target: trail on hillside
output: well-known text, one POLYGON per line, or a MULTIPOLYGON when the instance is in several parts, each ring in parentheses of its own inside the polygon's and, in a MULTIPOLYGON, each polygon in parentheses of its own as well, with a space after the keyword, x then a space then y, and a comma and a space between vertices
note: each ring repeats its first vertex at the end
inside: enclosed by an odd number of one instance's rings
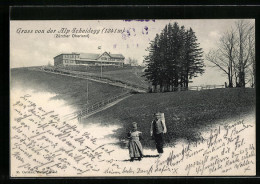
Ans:
POLYGON ((43 68, 45 69, 32 68, 31 70, 41 71, 43 72, 60 75, 72 77, 76 78, 85 79, 97 82, 111 85, 119 87, 124 88, 138 92, 142 93, 146 93, 146 90, 139 88, 141 87, 135 87, 134 85, 123 83, 125 82, 119 81, 115 81, 110 79, 98 77, 87 75, 82 75, 81 73, 73 71, 65 70, 56 71, 48 69, 43 68))
POLYGON ((102 111, 111 107, 115 105, 125 99, 133 95, 134 94, 128 93, 125 94, 117 96, 113 101, 111 98, 106 100, 100 101, 102 102, 97 103, 98 106, 95 107, 96 104, 92 105, 92 106, 85 108, 87 109, 83 109, 80 111, 76 111, 76 112, 65 115, 64 118, 66 120, 72 120, 77 118, 80 122, 82 118, 88 118, 90 116, 102 111), (93 108, 94 107, 96 108, 93 108))

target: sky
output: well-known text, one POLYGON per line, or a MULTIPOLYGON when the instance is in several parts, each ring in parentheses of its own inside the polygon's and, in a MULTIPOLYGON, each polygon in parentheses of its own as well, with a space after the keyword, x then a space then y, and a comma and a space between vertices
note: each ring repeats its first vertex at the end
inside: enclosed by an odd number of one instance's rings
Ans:
MULTIPOLYGON (((229 29, 233 26, 236 20, 232 19, 182 19, 156 20, 143 21, 131 20, 132 21, 118 20, 106 20, 54 21, 47 20, 45 21, 10 21, 10 68, 33 66, 46 65, 49 63, 53 64, 53 58, 60 53, 82 52, 89 53, 101 53, 105 51, 115 54, 123 54, 127 58, 131 57, 137 59, 140 65, 143 61, 144 57, 147 53, 146 49, 157 33, 161 33, 166 24, 177 22, 179 26, 183 26, 187 29, 192 28, 196 35, 201 48, 203 49, 204 55, 212 49, 216 48, 219 38, 229 29), (78 38, 72 36, 72 34, 80 34, 71 32, 75 28, 78 30, 92 30, 88 37, 78 38), (67 35, 71 36, 68 38, 56 38, 56 34, 63 35, 66 33, 57 33, 63 28, 70 31, 67 35), (129 30, 130 35, 120 33, 119 30, 129 30), (36 30, 44 30, 44 33, 39 32, 35 33, 36 30), (107 33, 109 29, 115 31, 112 33, 107 33), (55 33, 50 32, 56 29, 55 33), (101 45, 101 49, 97 48, 101 45)), ((194 85, 215 85, 223 84, 228 78, 215 68, 209 66, 213 66, 205 60, 206 65, 204 74, 194 79, 194 85)), ((84 33, 80 35, 88 35, 84 33)))

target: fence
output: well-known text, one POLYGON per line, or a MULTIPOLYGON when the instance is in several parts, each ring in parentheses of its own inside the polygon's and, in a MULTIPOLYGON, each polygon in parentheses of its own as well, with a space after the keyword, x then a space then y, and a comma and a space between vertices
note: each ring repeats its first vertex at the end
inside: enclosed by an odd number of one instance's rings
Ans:
MULTIPOLYGON (((86 79, 90 79, 94 80, 98 82, 101 82, 113 85, 124 88, 126 88, 139 92, 146 92, 150 90, 131 83, 127 81, 123 81, 111 79, 110 78, 97 76, 96 74, 87 74, 86 72, 74 71, 60 68, 54 67, 45 66, 40 68, 40 69, 44 71, 51 72, 59 74, 63 74, 80 78, 86 79)), ((174 88, 170 91, 182 91, 193 90, 198 91, 212 89, 221 88, 225 88, 225 85, 206 85, 204 86, 199 86, 179 87, 172 87, 174 88)), ((156 91, 153 89, 151 90, 154 92, 158 92, 161 90, 157 89, 156 91)), ((33 70, 39 70, 39 68, 30 68, 33 70)))
POLYGON ((64 116, 64 118, 69 120, 73 119, 78 118, 78 119, 88 115, 100 109, 105 106, 114 102, 118 100, 131 95, 131 93, 129 92, 127 92, 122 94, 103 100, 92 105, 80 111, 69 114, 64 116))
POLYGON ((207 85, 205 86, 192 86, 188 87, 188 90, 194 90, 198 91, 203 90, 213 89, 220 88, 225 88, 225 85, 207 85))
MULTIPOLYGON (((206 85, 204 86, 197 86, 181 87, 172 87, 168 90, 171 91, 185 91, 189 90, 196 91, 206 90, 220 88, 225 88, 225 85, 206 85)), ((160 88, 155 89, 154 87, 152 88, 150 88, 150 92, 166 92, 166 89, 165 91, 163 87, 162 91, 160 88)))
POLYGON ((119 87, 126 88, 139 92, 147 92, 147 89, 143 87, 135 85, 136 84, 130 84, 130 83, 118 80, 111 79, 106 77, 102 77, 91 74, 87 74, 86 72, 72 71, 64 69, 51 67, 42 67, 41 70, 43 71, 50 72, 58 74, 64 74, 69 76, 73 76, 75 77, 87 79, 94 80, 98 82, 101 82, 106 83, 112 85, 118 86, 119 87))

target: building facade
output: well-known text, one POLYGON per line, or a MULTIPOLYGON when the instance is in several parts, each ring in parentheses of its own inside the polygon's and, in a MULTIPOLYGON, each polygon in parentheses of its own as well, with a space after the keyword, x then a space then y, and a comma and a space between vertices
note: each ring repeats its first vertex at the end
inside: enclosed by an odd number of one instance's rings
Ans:
POLYGON ((105 52, 101 54, 87 53, 64 53, 60 54, 55 57, 54 58, 54 66, 59 66, 78 65, 98 66, 102 65, 103 66, 110 66, 108 65, 115 66, 122 66, 124 65, 125 57, 121 54, 113 54, 106 52, 105 52))

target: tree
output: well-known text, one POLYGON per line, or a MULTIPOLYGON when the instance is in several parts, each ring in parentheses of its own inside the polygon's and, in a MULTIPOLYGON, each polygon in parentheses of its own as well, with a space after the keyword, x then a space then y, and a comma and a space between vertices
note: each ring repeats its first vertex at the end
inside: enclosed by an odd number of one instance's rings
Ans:
POLYGON ((185 78, 184 83, 185 87, 188 87, 189 79, 191 79, 198 76, 198 74, 203 74, 204 72, 204 62, 202 58, 203 54, 202 50, 199 46, 199 43, 197 43, 197 39, 195 35, 195 32, 190 28, 191 29, 186 32, 186 40, 184 50, 185 48, 185 53, 183 63, 184 61, 185 78))
POLYGON ((157 66, 159 62, 158 59, 159 59, 158 55, 159 49, 158 44, 159 40, 159 36, 157 33, 156 36, 154 40, 150 42, 150 47, 146 50, 150 52, 149 53, 147 57, 146 55, 144 58, 144 63, 146 63, 146 67, 144 76, 148 79, 147 80, 151 82, 153 86, 157 87, 158 83, 158 74, 157 76, 158 70, 158 66, 157 66))
POLYGON ((128 59, 128 63, 132 66, 137 66, 138 64, 138 60, 134 58, 129 57, 128 59))
POLYGON ((228 79, 228 87, 233 87, 234 66, 235 56, 235 48, 236 42, 235 33, 233 29, 231 27, 231 30, 227 31, 220 39, 218 44, 218 48, 216 51, 212 50, 206 55, 206 59, 212 63, 214 64, 213 67, 217 67, 227 75, 228 79))
POLYGON ((148 56, 145 56, 145 61, 147 68, 144 75, 155 87, 160 86, 160 91, 167 91, 176 90, 179 86, 184 87, 184 86, 188 87, 189 80, 204 72, 204 63, 202 57, 202 50, 197 42, 197 39, 192 29, 185 30, 184 26, 179 27, 179 25, 175 22, 173 25, 169 24, 165 26, 160 35, 158 33, 154 40, 150 42, 150 47, 147 49, 149 52, 148 56))
POLYGON ((228 81, 229 82, 228 87, 234 87, 236 84, 236 87, 245 87, 246 83, 250 82, 254 84, 255 78, 255 56, 254 49, 255 51, 254 34, 254 26, 250 21, 240 20, 235 23, 235 29, 231 28, 223 34, 219 40, 217 45, 218 45, 217 49, 212 50, 206 55, 206 59, 213 64, 213 67, 216 67, 227 75, 228 81))
POLYGON ((249 65, 251 65, 247 68, 246 73, 248 73, 248 78, 249 78, 248 82, 250 82, 250 85, 252 88, 255 87, 256 81, 256 68, 255 53, 255 45, 253 42, 252 46, 253 44, 252 50, 251 48, 249 63, 250 61, 249 65))
POLYGON ((246 76, 245 70, 253 63, 251 62, 250 61, 250 57, 252 50, 254 46, 254 25, 249 21, 244 20, 240 20, 235 23, 237 30, 238 35, 237 48, 237 58, 238 56, 236 67, 238 74, 238 86, 241 87, 245 87, 246 81, 245 83, 246 76))

